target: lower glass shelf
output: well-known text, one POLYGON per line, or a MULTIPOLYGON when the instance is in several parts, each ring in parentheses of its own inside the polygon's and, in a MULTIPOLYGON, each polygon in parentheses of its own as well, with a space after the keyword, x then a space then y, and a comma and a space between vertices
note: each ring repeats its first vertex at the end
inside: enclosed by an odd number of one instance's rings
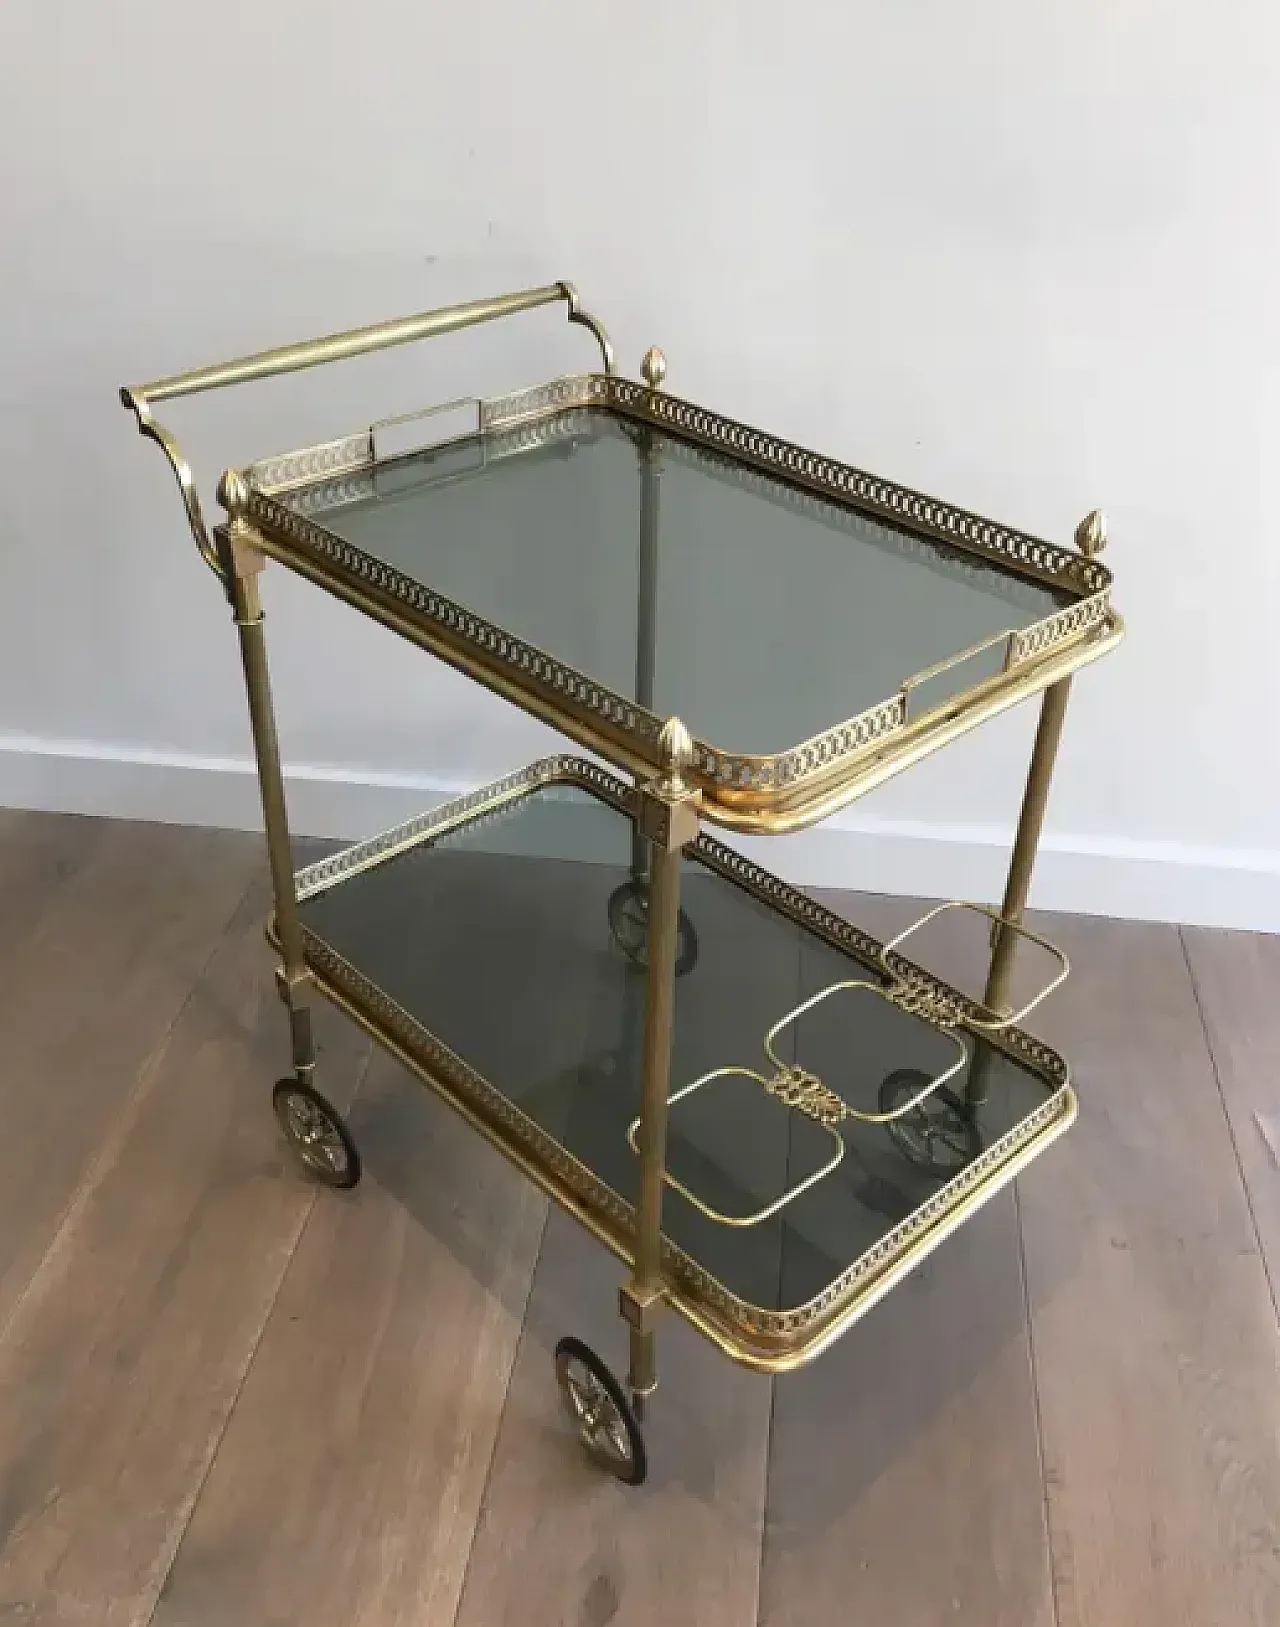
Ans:
MULTIPOLYGON (((307 956, 315 981, 626 1260, 630 1259, 640 1162, 627 1136, 640 1110, 645 883, 633 873, 633 790, 585 761, 559 756, 311 867, 298 877, 307 956)), ((881 997, 818 1001, 779 1034, 782 1060, 818 1078, 849 1110, 875 1118, 908 1103, 930 1079, 953 1067, 959 1038, 970 1054, 964 1071, 910 1112, 886 1124, 845 1115, 833 1130, 736 1071, 706 1082, 671 1109, 664 1219, 664 1272, 672 1304, 741 1363, 776 1372, 813 1356, 1072 1121, 1076 1105, 1061 1058, 1016 1028, 980 1033, 981 1008, 896 955, 961 1021, 949 1028, 881 997), (971 1068, 982 1068, 982 1105, 965 1105, 971 1068)), ((819 991, 851 978, 886 984, 878 942, 705 835, 685 854, 671 1077, 672 1094, 720 1069, 769 1072, 761 1047, 765 1032, 819 991)))

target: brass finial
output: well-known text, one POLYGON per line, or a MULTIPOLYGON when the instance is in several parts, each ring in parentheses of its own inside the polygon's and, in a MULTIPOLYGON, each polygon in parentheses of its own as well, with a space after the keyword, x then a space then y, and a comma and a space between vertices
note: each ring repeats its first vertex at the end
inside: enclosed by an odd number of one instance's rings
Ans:
POLYGON ((1095 509, 1085 516, 1075 530, 1075 544, 1085 556, 1091 558, 1102 552, 1105 547, 1107 538, 1107 527, 1105 515, 1100 509, 1095 509))
POLYGON ((667 720, 659 734, 658 741, 664 772, 659 788, 665 796, 682 796, 688 789, 684 779, 684 772, 692 763, 694 755, 693 741, 686 727, 678 717, 673 716, 667 720))
POLYGON ((243 520, 249 499, 249 487, 243 475, 237 470, 229 468, 222 475, 217 488, 218 500, 226 512, 232 527, 243 520))
POLYGON ((661 388, 666 374, 667 366, 665 355, 659 347, 652 346, 645 353, 641 366, 642 376, 649 389, 657 391, 661 388))

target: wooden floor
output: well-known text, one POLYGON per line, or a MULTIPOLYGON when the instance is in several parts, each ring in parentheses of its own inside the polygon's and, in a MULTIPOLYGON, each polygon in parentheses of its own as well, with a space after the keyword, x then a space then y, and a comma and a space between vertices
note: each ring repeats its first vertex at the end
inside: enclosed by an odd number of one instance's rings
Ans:
MULTIPOLYGON (((673 1318, 662 1329, 664 1381, 651 1426, 651 1482, 629 1492, 588 1468, 560 1418, 549 1349, 568 1330, 621 1359, 615 1266, 437 1103, 330 1012, 320 1012, 323 1088, 349 1109, 367 1169, 356 1194, 316 1193, 285 1159, 268 1107, 268 1083, 283 1070, 283 1026, 258 925, 266 904, 259 843, 240 835, 0 812, 0 1624, 189 1627, 496 1627, 496 1623, 736 1627, 1277 1627, 1280 1604, 1280 939, 1060 917, 1052 923, 1077 970, 1039 1025, 1071 1058, 1084 1107, 1078 1127, 817 1364, 775 1384, 731 1367, 673 1318)), ((847 896, 833 901, 876 931, 908 917, 909 903, 847 896)))

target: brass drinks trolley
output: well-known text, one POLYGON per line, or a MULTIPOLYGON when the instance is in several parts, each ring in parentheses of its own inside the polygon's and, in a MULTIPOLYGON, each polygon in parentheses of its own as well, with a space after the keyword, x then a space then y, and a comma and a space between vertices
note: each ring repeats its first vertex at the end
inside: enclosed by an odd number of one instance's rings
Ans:
POLYGON ((341 1116, 316 1088, 310 1002, 316 989, 346 1011, 624 1261, 630 1363, 624 1387, 591 1348, 568 1336, 555 1352, 562 1397, 588 1454, 624 1481, 644 1479, 643 1408, 656 1386, 655 1325, 665 1303, 745 1366, 780 1373, 817 1355, 1072 1122, 1077 1106, 1064 1061, 1018 1025, 1067 972, 1065 959, 1021 924, 1072 673, 1119 642, 1099 512, 1085 518, 1070 549, 1033 538, 760 432, 665 393, 662 354, 649 351, 638 383, 619 376, 608 337, 565 282, 271 351, 121 392, 175 471, 197 547, 226 590, 239 632, 274 887, 279 989, 290 1015, 293 1073, 275 1087, 275 1112, 306 1168, 331 1187, 354 1186, 361 1160, 341 1116), (585 759, 559 755, 294 874, 257 583, 267 560, 279 562, 546 722, 626 774, 625 782, 585 759), (702 832, 704 822, 742 833, 783 833, 811 825, 1033 693, 1044 699, 1001 910, 986 911, 992 952, 981 998, 949 986, 902 953, 910 931, 883 945, 702 832), (152 410, 166 400, 358 356, 557 302, 596 339, 603 368, 472 406, 473 428, 405 451, 388 447, 439 407, 223 474, 224 525, 207 527, 189 465, 152 410), (1051 969, 1035 997, 1009 1010, 1012 957, 1026 939, 1051 969))

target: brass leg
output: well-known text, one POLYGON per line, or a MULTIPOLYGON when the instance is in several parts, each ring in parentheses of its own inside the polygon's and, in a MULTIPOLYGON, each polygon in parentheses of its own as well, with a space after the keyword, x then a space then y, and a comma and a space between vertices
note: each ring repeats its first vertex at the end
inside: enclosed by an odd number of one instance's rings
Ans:
MULTIPOLYGON (((1022 923, 1046 809, 1054 764, 1072 683, 1068 676, 1045 691, 1000 914, 1008 921, 1022 923)), ((1008 985, 1018 936, 996 924, 992 936, 992 952, 983 999, 989 1010, 997 1012, 1008 1009, 1008 985)), ((979 1105, 985 1098, 988 1048, 978 1044, 968 1086, 969 1105, 979 1105)))
POLYGON ((643 789, 639 820, 650 845, 649 945, 642 1064, 642 1093, 638 1142, 640 1161, 634 1268, 620 1295, 620 1309, 630 1328, 629 1388, 637 1416, 643 1416, 645 1398, 657 1387, 654 1325, 664 1296, 661 1262, 661 1226, 666 1160, 666 1139, 678 940, 681 852, 698 835, 697 794, 682 778, 692 756, 692 743, 682 724, 672 718, 659 737, 667 772, 643 789))
MULTIPOLYGON (((637 564, 637 621, 635 698, 638 704, 649 710, 653 708, 655 683, 658 538, 662 480, 662 451, 656 435, 646 431, 641 444, 639 527, 639 548, 637 564)), ((647 844, 637 826, 633 835, 631 868, 633 879, 644 882, 648 871, 647 844)))
POLYGON ((240 642, 260 788, 277 923, 283 954, 282 991, 289 1009, 293 1065, 299 1077, 306 1081, 314 1071, 315 1057, 308 996, 308 979, 297 899, 274 712, 271 695, 257 569, 238 560, 229 575, 229 591, 240 642))
MULTIPOLYGON (((673 1012, 681 852, 657 850, 652 855, 648 981, 644 1029, 641 1119, 638 1138, 640 1153, 640 1191, 638 1207, 635 1267, 631 1285, 637 1300, 648 1310, 661 1286, 660 1255, 673 1012)), ((631 1325, 629 1386, 636 1398, 649 1394, 656 1385, 655 1342, 649 1316, 641 1316, 642 1326, 631 1325)))
POLYGON ((631 847, 630 874, 631 880, 642 887, 648 886, 648 846, 640 832, 636 829, 632 835, 631 847))

